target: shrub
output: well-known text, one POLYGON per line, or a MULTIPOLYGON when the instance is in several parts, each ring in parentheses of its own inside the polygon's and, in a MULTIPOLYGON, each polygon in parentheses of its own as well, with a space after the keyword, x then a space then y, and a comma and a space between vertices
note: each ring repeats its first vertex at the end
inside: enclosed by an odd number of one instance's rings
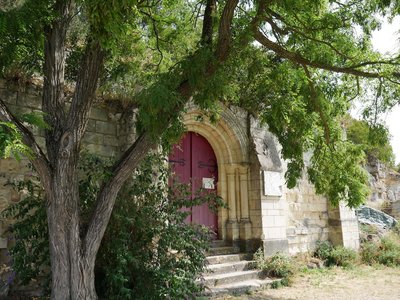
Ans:
MULTIPOLYGON (((184 223, 188 213, 181 208, 199 205, 207 201, 211 208, 215 209, 222 204, 221 199, 215 195, 202 193, 192 199, 189 186, 180 184, 169 187, 168 183, 169 173, 163 157, 154 155, 148 158, 125 185, 118 195, 113 212, 96 260, 96 288, 100 298, 111 299, 181 299, 190 297, 202 288, 196 283, 204 268, 205 251, 208 247, 209 234, 207 228, 184 223)), ((11 252, 13 259, 13 268, 20 283, 26 284, 48 273, 49 261, 48 235, 45 208, 40 186, 31 179, 14 185, 19 189, 27 190, 27 197, 6 209, 1 215, 17 220, 11 229, 16 238, 16 243, 11 252)), ((80 184, 82 232, 84 232, 95 199, 102 181, 109 175, 108 168, 111 164, 111 160, 104 160, 92 155, 84 155, 80 165, 81 175, 80 184)))
POLYGON ((282 253, 278 253, 270 257, 264 257, 261 248, 255 254, 255 258, 258 269, 259 268, 264 272, 266 276, 282 278, 282 280, 274 282, 272 285, 273 288, 277 288, 281 286, 289 286, 291 282, 291 278, 295 273, 296 269, 294 259, 282 253))
POLYGON ((18 192, 25 191, 25 197, 17 203, 11 205, 1 213, 1 218, 12 218, 15 222, 7 230, 9 240, 12 247, 10 251, 12 267, 13 271, 8 280, 8 284, 14 282, 18 284, 25 285, 29 284, 32 279, 37 279, 41 278, 43 280, 38 280, 45 291, 49 293, 50 276, 48 271, 50 266, 50 256, 48 242, 48 234, 46 214, 44 207, 44 202, 41 189, 38 178, 33 176, 29 179, 13 183, 8 183, 18 192))
POLYGON ((206 195, 202 193, 202 197, 191 198, 190 188, 186 185, 176 184, 170 189, 166 184, 169 176, 161 157, 155 157, 146 162, 135 176, 135 180, 125 186, 121 192, 115 207, 111 221, 104 238, 102 247, 98 255, 97 262, 98 282, 98 289, 109 299, 183 299, 199 291, 201 287, 196 283, 204 269, 205 251, 208 247, 209 231, 203 226, 186 224, 184 221, 189 214, 181 208, 200 204, 206 201, 215 208, 219 200, 211 194, 206 195), (153 174, 157 174, 156 181, 153 174))
POLYGON ((361 245, 361 255, 362 261, 366 263, 371 265, 376 263, 388 266, 400 266, 400 244, 399 225, 395 225, 397 226, 392 229, 392 231, 388 233, 377 242, 366 242, 361 245))
POLYGON ((333 245, 328 241, 318 241, 316 245, 316 249, 314 255, 315 256, 323 260, 327 260, 330 255, 332 251, 333 247, 333 245))
POLYGON ((373 264, 378 263, 378 258, 380 249, 378 244, 373 242, 366 242, 362 244, 360 253, 361 257, 361 260, 365 263, 372 265, 373 264))
POLYGON ((357 258, 357 252, 351 249, 350 249, 340 246, 333 248, 330 256, 327 261, 329 266, 332 265, 340 266, 345 267, 349 267, 353 266, 357 258))
POLYGON ((395 234, 400 237, 400 222, 397 222, 395 226, 394 226, 392 230, 394 234, 395 234))
POLYGON ((361 252, 361 257, 364 262, 371 265, 376 263, 388 266, 400 266, 400 243, 399 236, 395 232, 384 237, 378 242, 367 242, 362 245, 361 252))
POLYGON ((325 261, 325 265, 329 267, 330 266, 337 266, 348 267, 352 266, 355 262, 357 258, 357 253, 353 250, 340 246, 334 247, 327 241, 323 241, 318 243, 317 244, 317 248, 315 252, 315 256, 325 261))

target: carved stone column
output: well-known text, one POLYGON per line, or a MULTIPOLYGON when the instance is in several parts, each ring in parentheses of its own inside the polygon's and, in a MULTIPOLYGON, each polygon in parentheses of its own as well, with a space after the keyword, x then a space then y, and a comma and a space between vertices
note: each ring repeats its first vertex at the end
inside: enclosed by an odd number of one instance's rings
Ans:
POLYGON ((227 239, 234 243, 239 240, 239 230, 237 214, 237 210, 236 187, 236 180, 235 176, 236 166, 226 166, 227 182, 227 187, 228 191, 227 191, 229 211, 228 219, 227 224, 227 239))
POLYGON ((239 226, 240 230, 240 239, 242 242, 243 246, 247 251, 252 234, 251 230, 252 226, 250 219, 249 212, 249 207, 248 182, 249 174, 248 176, 249 168, 246 166, 242 166, 238 168, 240 195, 240 222, 239 226))

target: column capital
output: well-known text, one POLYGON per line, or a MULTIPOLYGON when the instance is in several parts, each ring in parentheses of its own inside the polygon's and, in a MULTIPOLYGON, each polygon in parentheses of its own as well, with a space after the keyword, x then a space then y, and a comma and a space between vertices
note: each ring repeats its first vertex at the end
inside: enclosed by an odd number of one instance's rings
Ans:
POLYGON ((237 167, 237 165, 235 164, 228 164, 224 166, 226 167, 225 168, 227 175, 231 175, 235 174, 237 167))
POLYGON ((248 164, 244 165, 240 165, 238 168, 240 175, 244 175, 248 174, 250 168, 248 164))
POLYGON ((237 169, 239 173, 244 174, 248 172, 250 167, 248 163, 231 163, 229 164, 225 164, 225 169, 228 174, 231 173, 235 173, 237 169))

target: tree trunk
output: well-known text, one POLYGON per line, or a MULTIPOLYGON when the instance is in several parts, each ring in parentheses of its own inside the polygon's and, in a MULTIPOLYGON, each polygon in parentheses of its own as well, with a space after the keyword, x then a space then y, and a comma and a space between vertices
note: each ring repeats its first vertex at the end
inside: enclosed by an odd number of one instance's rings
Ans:
POLYGON ((94 272, 95 258, 87 258, 81 242, 79 223, 79 193, 76 167, 67 160, 61 158, 57 170, 53 175, 52 186, 52 191, 48 202, 47 213, 49 233, 51 264, 52 277, 51 294, 51 299, 97 299, 94 281, 94 272))

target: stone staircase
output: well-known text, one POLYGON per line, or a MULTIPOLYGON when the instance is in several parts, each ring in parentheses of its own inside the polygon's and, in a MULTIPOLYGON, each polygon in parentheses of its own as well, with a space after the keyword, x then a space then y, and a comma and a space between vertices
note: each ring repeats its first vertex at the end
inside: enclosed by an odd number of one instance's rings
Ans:
POLYGON ((205 286, 204 296, 213 296, 222 294, 239 293, 244 293, 270 285, 274 281, 268 278, 263 278, 260 270, 255 269, 256 266, 251 254, 240 253, 238 248, 230 246, 228 246, 222 241, 217 240, 213 242, 206 258, 207 271, 204 275, 203 283, 205 286))

